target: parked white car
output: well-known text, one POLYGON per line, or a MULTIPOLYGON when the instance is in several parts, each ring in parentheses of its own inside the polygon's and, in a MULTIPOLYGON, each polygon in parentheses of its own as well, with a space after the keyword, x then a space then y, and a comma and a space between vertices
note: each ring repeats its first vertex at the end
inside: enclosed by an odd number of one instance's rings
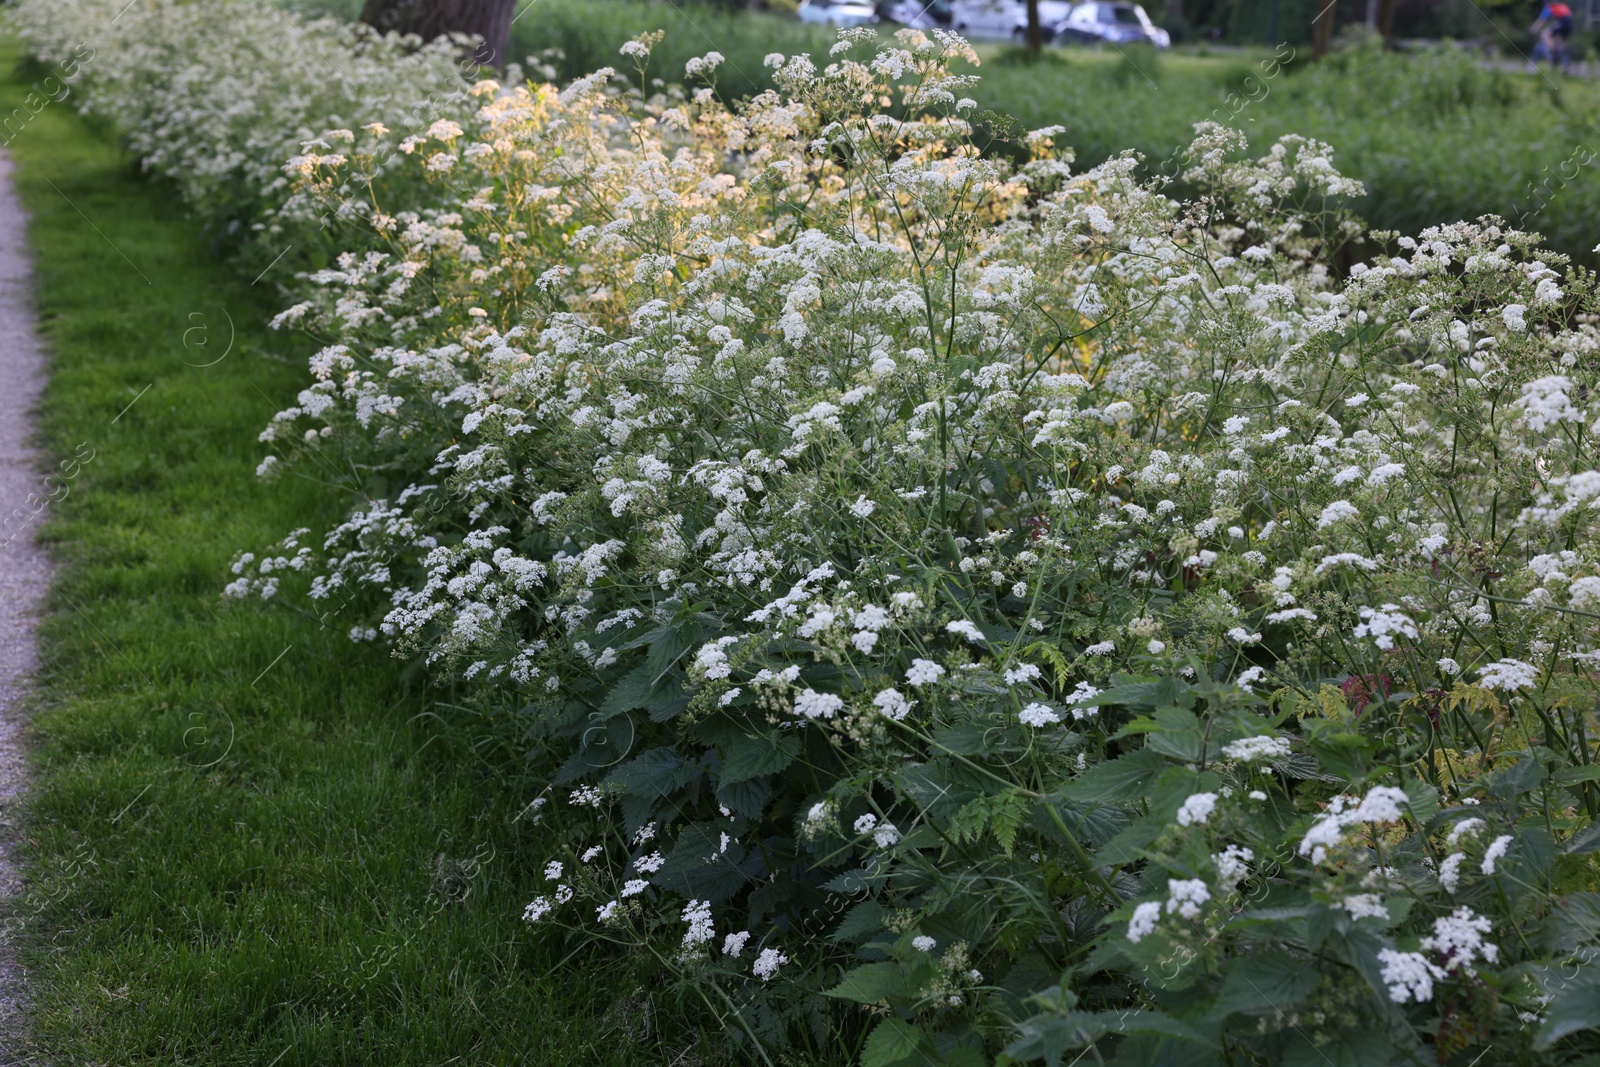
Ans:
POLYGON ((803 22, 841 27, 852 27, 877 23, 879 19, 873 3, 862 0, 799 0, 798 15, 803 22))
POLYGON ((1165 30, 1155 26, 1141 5, 1120 0, 1085 0, 1076 6, 1068 17, 1057 29, 1057 38, 1063 42, 1095 43, 1103 41, 1114 44, 1149 44, 1159 49, 1170 47, 1170 36, 1165 30))
POLYGON ((910 28, 921 29, 951 28, 953 21, 953 9, 951 0, 893 0, 887 3, 880 3, 877 9, 883 18, 910 28))
MULTIPOLYGON (((954 0, 952 29, 968 37, 1021 40, 1026 34, 1028 17, 1026 0, 954 0)), ((1065 0, 1039 0, 1041 30, 1046 40, 1053 39, 1059 25, 1067 19, 1073 10, 1073 5, 1065 0)))

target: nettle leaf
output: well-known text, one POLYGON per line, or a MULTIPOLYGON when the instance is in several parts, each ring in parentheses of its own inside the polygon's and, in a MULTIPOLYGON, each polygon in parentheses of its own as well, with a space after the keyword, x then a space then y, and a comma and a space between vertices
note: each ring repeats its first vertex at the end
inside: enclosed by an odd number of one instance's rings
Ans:
POLYGON ((1545 1052, 1567 1036, 1588 1029, 1600 1029, 1600 965, 1591 963, 1585 967, 1545 968, 1539 978, 1541 987, 1550 999, 1543 1012, 1544 1018, 1535 1034, 1534 1049, 1545 1052))
POLYGON ((1571 894, 1557 901, 1556 906, 1545 922, 1542 933, 1543 946, 1547 952, 1564 957, 1587 945, 1600 940, 1600 893, 1581 892, 1571 894))
POLYGON ((929 819, 942 822, 951 818, 977 791, 954 780, 947 764, 943 762, 932 762, 927 764, 903 767, 894 777, 897 786, 909 799, 920 807, 929 819))
POLYGON ((1351 1028, 1338 1029, 1313 1041, 1299 1026, 1283 1031, 1281 1061, 1282 1067, 1385 1067, 1397 1064, 1413 1064, 1419 1061, 1413 1051, 1397 1048, 1394 1037, 1385 1029, 1362 1030, 1351 1028))
POLYGON ((788 767, 800 754, 800 742, 793 732, 742 737, 730 742, 724 749, 720 781, 724 786, 754 778, 778 773, 788 767))
POLYGON ((952 754, 965 756, 986 755, 1005 745, 1007 738, 1005 728, 995 725, 988 725, 978 722, 965 721, 936 729, 933 733, 933 740, 939 747, 952 754))
POLYGON ((881 1021, 868 1038, 863 1050, 860 1062, 861 1067, 895 1067, 912 1062, 925 1063, 933 1062, 927 1048, 926 1036, 923 1031, 900 1019, 892 1018, 881 1021))
POLYGON ((704 899, 714 903, 731 898, 749 879, 752 867, 758 870, 763 866, 758 852, 747 857, 745 846, 731 837, 724 843, 725 823, 694 823, 684 828, 678 835, 663 867, 651 880, 653 884, 670 889, 689 899, 704 899))
POLYGON ((1552 779, 1555 784, 1565 786, 1600 780, 1600 765, 1590 765, 1566 768, 1555 774, 1552 779))
POLYGON ((828 996, 868 1004, 887 1001, 891 994, 902 988, 905 982, 902 965, 892 962, 880 962, 859 966, 848 972, 837 986, 824 992, 828 996))
POLYGON ((1146 734, 1146 749, 1186 762, 1199 762, 1205 750, 1205 728, 1197 714, 1175 707, 1164 707, 1157 710, 1153 717, 1139 717, 1126 724, 1114 737, 1146 734))
POLYGON ((651 721, 658 723, 668 722, 677 717, 689 704, 691 700, 690 696, 682 691, 682 673, 675 670, 669 673, 669 678, 679 682, 669 687, 663 686, 648 706, 648 714, 651 721))
POLYGON ((882 875, 877 875, 860 868, 852 868, 839 873, 822 884, 823 889, 830 892, 853 895, 865 892, 883 880, 882 875))
POLYGON ((1091 701, 1084 702, 1084 706, 1121 706, 1136 710, 1153 710, 1160 707, 1186 704, 1192 701, 1195 687, 1174 675, 1156 679, 1139 679, 1126 675, 1116 675, 1113 680, 1113 685, 1099 694, 1091 701))
POLYGON ((1069 803, 1059 809, 1063 818, 1086 846, 1094 846, 1110 840, 1127 828, 1131 821, 1130 817, 1124 809, 1105 806, 1099 806, 1081 810, 1069 803))
POLYGON ((1319 973, 1311 961, 1296 958, 1283 951, 1271 950, 1231 961, 1226 969, 1222 987, 1211 1010, 1219 1018, 1235 1012, 1258 1014, 1277 1011, 1280 1007, 1292 1006, 1315 991, 1319 980, 1319 973))
MULTIPOLYGON (((1158 1011, 1144 1010, 1092 1012, 1071 1010, 1056 1016, 1037 1016, 1018 1025, 1019 1039, 1006 1048, 1006 1055, 1027 1062, 1043 1059, 1047 1064, 1058 1067, 1067 1053, 1084 1049, 1108 1034, 1123 1034, 1131 1037, 1176 1039, 1184 1044, 1209 1045, 1204 1036, 1192 1027, 1158 1011)), ((1127 1062, 1154 1063, 1180 1063, 1189 1061, 1161 1056, 1155 1059, 1135 1059, 1127 1062)), ((1141 1051, 1149 1047, 1149 1041, 1139 1041, 1141 1051)), ((1131 1047, 1125 1044, 1120 1051, 1131 1047)))
POLYGON ((642 753, 634 759, 618 766, 602 781, 604 785, 622 787, 623 793, 621 800, 625 819, 630 832, 649 818, 660 800, 683 789, 704 773, 700 763, 686 760, 672 746, 662 746, 642 753))
POLYGON ((648 706, 657 674, 648 663, 642 663, 616 682, 608 692, 600 707, 601 714, 608 717, 648 706))
POLYGON ((878 901, 868 900, 852 906, 839 926, 829 937, 836 942, 855 943, 867 938, 883 929, 886 911, 878 901))
POLYGON ((1439 812, 1439 790, 1431 784, 1419 779, 1406 778, 1401 785, 1406 793, 1411 814, 1420 823, 1426 824, 1439 812))
POLYGON ((1096 765, 1080 774, 1064 787, 1063 793, 1074 801, 1086 804, 1100 804, 1136 801, 1144 796, 1150 780, 1169 764, 1161 754, 1146 748, 1096 765))
POLYGON ((772 793, 771 777, 762 777, 728 784, 719 784, 715 792, 718 802, 735 812, 753 818, 760 818, 772 793))
POLYGON ((647 751, 614 769, 604 780, 607 785, 621 786, 626 795, 651 798, 665 796, 685 786, 702 772, 699 764, 685 759, 672 746, 661 746, 647 751))
POLYGON ((1545 772, 1542 761, 1530 756, 1512 766, 1496 772, 1489 777, 1487 784, 1490 791, 1505 800, 1511 800, 1536 788, 1544 778, 1545 772))
POLYGON ((1600 851, 1600 822, 1591 822, 1588 826, 1575 833, 1562 844, 1561 850, 1564 854, 1573 855, 1582 855, 1600 851))

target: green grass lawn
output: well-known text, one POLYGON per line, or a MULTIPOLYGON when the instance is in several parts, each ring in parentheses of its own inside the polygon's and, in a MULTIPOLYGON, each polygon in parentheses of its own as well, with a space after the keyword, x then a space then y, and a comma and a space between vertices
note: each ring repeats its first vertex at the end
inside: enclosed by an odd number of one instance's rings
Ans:
MULTIPOLYGON (((501 729, 451 705, 448 693, 407 691, 398 665, 377 648, 354 646, 295 613, 225 603, 219 595, 232 553, 332 519, 333 498, 309 479, 259 485, 257 431, 303 382, 305 345, 263 329, 279 302, 268 277, 255 286, 218 265, 193 223, 66 105, 50 104, 12 140, 21 195, 32 213, 40 311, 55 370, 42 410, 42 438, 53 458, 92 452, 42 534, 62 568, 42 633, 44 666, 36 713, 36 770, 27 835, 35 884, 25 905, 39 1053, 60 1064, 650 1064, 671 1062, 695 1035, 645 1030, 638 1013, 616 1008, 651 976, 578 957, 558 967, 560 945, 537 942, 519 918, 552 845, 520 814, 539 786, 507 772, 522 762, 501 729)), ((11 39, 0 45, 0 111, 10 112, 33 79, 11 39)))

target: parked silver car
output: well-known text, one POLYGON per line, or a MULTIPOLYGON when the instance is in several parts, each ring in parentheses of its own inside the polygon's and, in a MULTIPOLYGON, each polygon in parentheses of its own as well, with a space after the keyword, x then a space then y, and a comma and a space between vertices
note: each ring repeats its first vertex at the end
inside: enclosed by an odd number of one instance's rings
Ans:
POLYGON ((1129 44, 1149 44, 1161 50, 1170 47, 1170 37, 1166 30, 1154 25, 1142 5, 1119 0, 1085 0, 1073 8, 1070 14, 1056 28, 1056 39, 1062 42, 1129 44))
POLYGON ((798 15, 802 22, 843 27, 852 27, 877 23, 879 19, 871 0, 799 0, 798 15))
MULTIPOLYGON (((952 27, 955 31, 969 37, 1020 40, 1025 36, 1028 20, 1026 0, 954 0, 952 27)), ((1039 0, 1041 29, 1046 40, 1053 39, 1057 31, 1057 26, 1067 19, 1072 9, 1072 4, 1063 0, 1039 0)))
POLYGON ((915 29, 951 28, 954 20, 952 0, 882 0, 876 8, 882 19, 915 29))

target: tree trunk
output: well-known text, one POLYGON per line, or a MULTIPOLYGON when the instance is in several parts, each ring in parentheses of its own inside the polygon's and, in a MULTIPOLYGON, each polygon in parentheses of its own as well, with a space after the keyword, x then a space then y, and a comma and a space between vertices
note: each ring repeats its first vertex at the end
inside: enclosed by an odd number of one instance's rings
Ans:
POLYGON ((498 68, 504 67, 510 27, 518 0, 365 0, 360 20, 382 32, 414 33, 428 41, 451 32, 478 36, 483 42, 474 56, 479 63, 498 68))
POLYGON ((1334 27, 1336 0, 1315 0, 1320 5, 1315 16, 1313 30, 1313 58, 1320 58, 1328 52, 1331 45, 1334 27))
POLYGON ((1042 50, 1043 34, 1039 8, 1039 0, 1027 0, 1027 20, 1026 41, 1028 50, 1031 54, 1038 55, 1042 50))
POLYGON ((1392 49, 1394 45, 1393 38, 1393 30, 1395 11, 1395 0, 1379 0, 1378 28, 1383 38, 1386 49, 1392 49))

